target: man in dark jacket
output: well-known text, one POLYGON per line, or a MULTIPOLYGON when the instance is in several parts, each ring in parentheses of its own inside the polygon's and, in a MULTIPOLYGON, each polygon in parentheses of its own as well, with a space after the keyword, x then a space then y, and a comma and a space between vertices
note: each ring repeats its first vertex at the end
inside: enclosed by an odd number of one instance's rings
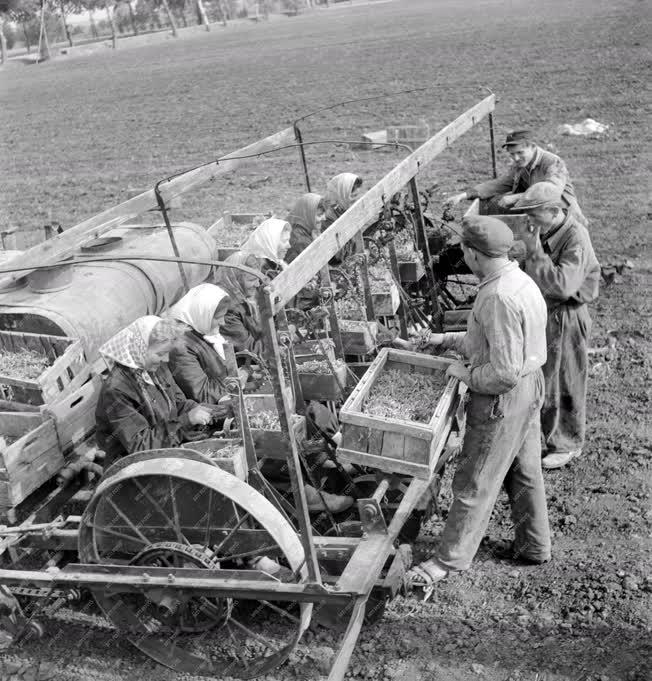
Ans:
POLYGON ((528 130, 518 130, 508 134, 503 145, 514 163, 507 172, 497 178, 476 185, 451 197, 445 202, 449 205, 455 205, 465 199, 471 200, 476 198, 489 200, 489 213, 501 213, 513 207, 527 189, 536 183, 545 181, 555 184, 560 190, 564 208, 571 213, 580 224, 587 225, 587 221, 578 204, 577 198, 564 161, 558 156, 539 147, 534 141, 533 133, 528 130))
POLYGON ((526 211, 532 229, 521 236, 526 248, 525 270, 540 288, 548 306, 547 341, 547 361, 543 368, 546 385, 546 395, 542 415, 542 429, 547 451, 542 463, 545 468, 560 468, 580 454, 585 440, 586 408, 586 395, 588 372, 588 349, 591 321, 587 305, 598 297, 600 266, 595 255, 588 232, 566 206, 558 186, 548 182, 540 182, 528 189, 514 206, 515 210, 526 211))

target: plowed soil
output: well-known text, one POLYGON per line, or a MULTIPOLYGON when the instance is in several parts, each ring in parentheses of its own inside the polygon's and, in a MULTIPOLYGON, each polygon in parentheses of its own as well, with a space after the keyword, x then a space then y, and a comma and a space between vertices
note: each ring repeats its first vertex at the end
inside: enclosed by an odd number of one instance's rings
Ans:
MULTIPOLYGON (((289 125, 296 117, 343 100, 420 87, 426 91, 346 106, 321 113, 303 123, 304 139, 358 139, 363 132, 424 120, 436 131, 485 95, 488 87, 500 98, 495 115, 498 139, 510 128, 528 125, 567 161, 602 265, 634 265, 614 271, 593 308, 593 347, 614 349, 592 356, 588 440, 584 455, 565 470, 545 473, 555 559, 544 567, 519 567, 495 560, 483 546, 471 570, 439 585, 428 603, 401 597, 389 605, 382 621, 362 633, 348 673, 355 679, 422 681, 544 681, 643 681, 650 678, 651 546, 650 474, 651 264, 648 250, 651 128, 649 124, 650 4, 637 0, 512 0, 399 0, 333 8, 249 25, 241 24, 138 47, 121 40, 119 50, 59 58, 37 66, 12 65, 0 70, 3 169, 0 224, 18 226, 22 246, 41 240, 43 224, 56 220, 69 227, 169 175, 238 148, 289 125), (556 127, 588 117, 610 125, 609 133, 599 139, 559 136, 556 127)), ((90 603, 46 621, 46 636, 3 652, 0 679, 52 678, 58 681, 158 681, 180 677, 152 663, 112 631, 90 603)), ((241 171, 197 191, 174 216, 211 225, 223 210, 284 212, 303 188, 297 151, 293 149, 253 162, 241 171)), ((421 181, 423 187, 437 181, 441 192, 455 191, 490 174, 488 127, 484 121, 432 164, 421 181)), ((351 170, 362 175, 368 188, 404 155, 403 151, 354 152, 344 146, 324 145, 307 149, 312 185, 318 192, 333 173, 351 170)), ((326 672, 337 643, 320 630, 308 637, 287 666, 268 676, 268 680, 313 679, 326 672)), ((510 538, 510 519, 505 499, 500 499, 490 525, 491 538, 510 538)), ((425 529, 416 549, 419 556, 432 548, 443 519, 436 516, 425 529)), ((237 244, 242 234, 224 233, 224 244, 237 244)), ((444 511, 450 494, 444 485, 444 511)))

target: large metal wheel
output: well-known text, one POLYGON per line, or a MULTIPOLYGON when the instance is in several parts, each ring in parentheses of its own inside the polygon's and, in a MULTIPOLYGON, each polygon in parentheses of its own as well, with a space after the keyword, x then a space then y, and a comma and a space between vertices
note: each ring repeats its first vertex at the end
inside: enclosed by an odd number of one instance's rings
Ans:
MULTIPOLYGON (((245 580, 254 560, 262 555, 284 567, 284 581, 302 582, 307 576, 302 545, 294 529, 272 504, 247 484, 194 455, 165 457, 154 451, 135 454, 131 462, 113 467, 99 485, 81 520, 78 552, 83 563, 130 566, 161 567, 241 570, 245 580)), ((255 600, 200 596, 172 588, 126 591, 108 586, 93 593, 102 610, 118 629, 125 631, 134 645, 157 661, 179 672, 217 677, 253 678, 270 671, 287 659, 310 622, 313 603, 291 603, 275 600, 255 600)))

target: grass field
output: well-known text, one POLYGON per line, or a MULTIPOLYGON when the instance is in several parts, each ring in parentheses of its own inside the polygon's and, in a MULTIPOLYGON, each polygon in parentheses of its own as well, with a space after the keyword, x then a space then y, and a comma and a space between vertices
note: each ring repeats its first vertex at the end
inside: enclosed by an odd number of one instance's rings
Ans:
MULTIPOLYGON (((341 7, 265 24, 243 25, 139 47, 121 42, 119 51, 59 59, 37 66, 9 66, 0 71, 3 170, 0 185, 0 224, 17 225, 23 245, 42 239, 41 225, 54 219, 69 227, 171 174, 230 151, 287 126, 295 117, 338 101, 416 87, 428 88, 419 95, 378 100, 329 111, 307 121, 304 139, 357 139, 363 131, 425 119, 437 130, 485 95, 487 86, 499 96, 496 119, 499 138, 512 127, 529 125, 567 161, 602 264, 632 259, 635 269, 604 290, 594 309, 594 345, 605 345, 608 333, 617 338, 617 357, 593 372, 589 391, 589 439, 584 457, 569 469, 546 476, 556 559, 544 568, 518 569, 494 562, 481 550, 473 570, 438 587, 431 602, 422 606, 411 600, 395 602, 380 626, 363 633, 351 667, 354 678, 454 681, 470 679, 548 681, 644 680, 650 678, 650 477, 651 261, 648 253, 650 170, 649 4, 641 0, 398 0, 388 3, 341 7), (601 140, 557 136, 557 125, 581 121, 588 116, 610 125, 610 134, 601 140)), ((174 216, 211 224, 223 209, 263 209, 283 213, 303 188, 297 153, 290 151, 260 161, 195 193, 174 216)), ((63 638, 21 648, 15 660, 43 659, 68 668, 58 679, 164 679, 168 675, 121 643, 104 648, 100 635, 72 654, 66 645, 84 631, 78 624, 63 638)), ((490 174, 487 125, 482 123, 432 165, 422 183, 438 182, 443 193, 455 190, 490 174)), ((401 158, 401 152, 353 152, 341 146, 307 150, 314 187, 318 191, 334 172, 358 171, 368 188, 401 158)), ((295 671, 286 668, 270 679, 316 679, 315 664, 297 657, 295 671)), ((509 536, 507 512, 501 501, 490 527, 492 535, 509 536)), ((427 534, 420 547, 425 550, 432 539, 427 534)))

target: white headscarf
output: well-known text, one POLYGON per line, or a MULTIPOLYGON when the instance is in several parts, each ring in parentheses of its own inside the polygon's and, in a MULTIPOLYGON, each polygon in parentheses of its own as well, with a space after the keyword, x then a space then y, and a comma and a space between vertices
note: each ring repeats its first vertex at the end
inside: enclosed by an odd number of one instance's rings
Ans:
POLYGON ((223 289, 212 284, 204 283, 193 288, 174 305, 170 308, 169 313, 171 317, 188 325, 205 338, 210 343, 221 358, 225 359, 224 347, 225 340, 218 330, 213 329, 213 318, 219 305, 228 295, 223 289))
POLYGON ((359 177, 352 173, 342 173, 333 177, 327 184, 325 198, 330 205, 335 206, 344 212, 352 205, 353 201, 351 195, 355 184, 359 177))
POLYGON ((160 317, 150 315, 139 318, 116 334, 99 348, 99 352, 107 361, 110 367, 115 363, 136 370, 145 382, 154 385, 154 381, 146 370, 145 366, 151 333, 158 323, 162 321, 160 317))
POLYGON ((282 219, 270 218, 261 223, 250 236, 242 247, 243 252, 250 253, 259 258, 265 258, 279 265, 283 268, 287 267, 287 264, 279 258, 278 253, 279 246, 284 229, 291 229, 290 224, 282 219))

